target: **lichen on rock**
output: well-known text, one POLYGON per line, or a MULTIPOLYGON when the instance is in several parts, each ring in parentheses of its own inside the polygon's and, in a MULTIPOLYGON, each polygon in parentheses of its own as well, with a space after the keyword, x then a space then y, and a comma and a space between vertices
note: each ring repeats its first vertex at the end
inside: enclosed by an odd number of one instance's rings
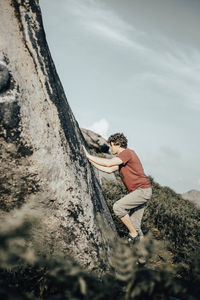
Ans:
POLYGON ((60 81, 47 44, 38 0, 29 1, 19 0, 0 0, 0 25, 1 29, 0 50, 7 58, 7 65, 2 70, 2 83, 2 90, 6 87, 6 69, 9 70, 10 84, 9 88, 0 94, 0 138, 1 146, 0 157, 1 161, 0 168, 0 178, 1 202, 0 213, 8 212, 29 202, 33 203, 31 207, 40 211, 42 216, 41 221, 45 229, 41 241, 41 252, 52 254, 59 252, 66 256, 72 256, 76 261, 89 270, 96 270, 100 273, 107 268, 108 254, 109 250, 104 231, 100 225, 97 216, 101 215, 107 225, 116 234, 116 229, 103 196, 100 183, 93 169, 85 156, 82 145, 87 146, 77 122, 71 110, 60 81))
POLYGON ((6 65, 2 62, 0 60, 0 93, 1 93, 6 90, 9 86, 9 78, 10 78, 8 69, 6 65))

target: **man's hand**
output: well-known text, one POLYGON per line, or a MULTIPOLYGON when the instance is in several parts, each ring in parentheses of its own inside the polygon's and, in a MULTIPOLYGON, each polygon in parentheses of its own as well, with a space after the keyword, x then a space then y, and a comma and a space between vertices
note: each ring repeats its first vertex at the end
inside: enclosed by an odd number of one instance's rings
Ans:
POLYGON ((98 169, 99 170, 107 173, 111 173, 116 171, 117 169, 118 171, 118 166, 107 167, 103 166, 100 165, 94 162, 89 158, 93 157, 94 159, 94 156, 90 155, 87 150, 86 150, 84 146, 83 145, 83 149, 84 151, 86 156, 92 165, 98 169))
POLYGON ((123 163, 122 160, 117 157, 114 157, 110 159, 98 157, 96 156, 90 155, 87 150, 86 150, 84 146, 83 145, 83 149, 85 153, 87 158, 88 158, 90 162, 94 162, 95 164, 99 164, 98 165, 107 167, 118 166, 123 163))

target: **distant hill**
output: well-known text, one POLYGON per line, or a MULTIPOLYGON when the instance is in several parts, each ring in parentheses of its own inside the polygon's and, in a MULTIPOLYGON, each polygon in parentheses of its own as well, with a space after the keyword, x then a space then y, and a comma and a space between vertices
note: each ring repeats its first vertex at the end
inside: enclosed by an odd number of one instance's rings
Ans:
POLYGON ((183 194, 182 195, 183 199, 189 200, 194 203, 199 207, 200 207, 200 191, 192 189, 192 190, 189 191, 183 194))

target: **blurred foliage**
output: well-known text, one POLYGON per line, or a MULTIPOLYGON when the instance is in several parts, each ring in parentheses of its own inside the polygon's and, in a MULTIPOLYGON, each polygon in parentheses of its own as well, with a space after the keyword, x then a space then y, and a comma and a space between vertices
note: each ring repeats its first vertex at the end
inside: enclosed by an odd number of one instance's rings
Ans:
POLYGON ((82 268, 70 257, 67 258, 62 255, 50 256, 43 256, 36 253, 30 243, 31 235, 31 227, 38 222, 37 218, 23 210, 18 210, 19 213, 1 219, 0 238, 0 297, 2 299, 88 299, 119 299, 121 291, 120 287, 114 277, 108 274, 103 278, 99 279, 96 274, 89 273, 82 268), (111 285, 114 289, 113 291, 110 289, 111 285))
MULTIPOLYGON (((102 300, 157 299, 165 300, 180 299, 194 300, 198 299, 200 291, 200 260, 198 232, 199 228, 199 211, 194 205, 166 187, 162 187, 150 178, 153 189, 153 196, 146 208, 143 220, 142 227, 146 237, 134 245, 127 244, 125 236, 127 232, 119 220, 114 217, 120 237, 116 237, 103 223, 101 225, 110 247, 110 271, 100 278, 92 272, 88 272, 81 267, 70 257, 66 257, 62 255, 50 256, 39 255, 32 241, 32 233, 31 228, 38 225, 39 220, 22 209, 17 210, 15 214, 1 218, 0 239, 0 299, 28 299, 32 300, 39 299, 57 300, 66 299, 102 300)), ((103 191, 112 214, 112 207, 113 203, 127 193, 125 188, 117 175, 117 181, 103 180, 103 191)))

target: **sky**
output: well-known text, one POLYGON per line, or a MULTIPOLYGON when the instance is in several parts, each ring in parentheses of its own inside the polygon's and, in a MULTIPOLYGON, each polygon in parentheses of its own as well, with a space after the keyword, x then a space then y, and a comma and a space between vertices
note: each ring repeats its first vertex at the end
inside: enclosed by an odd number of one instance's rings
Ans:
POLYGON ((133 149, 138 155, 143 165, 146 174, 152 176, 154 180, 163 186, 168 186, 178 193, 183 193, 193 189, 200 190, 200 140, 199 136, 200 122, 200 0, 55 0, 40 0, 44 26, 49 47, 70 106, 80 127, 90 129, 106 138, 117 132, 123 132, 128 140, 128 147, 133 149))

